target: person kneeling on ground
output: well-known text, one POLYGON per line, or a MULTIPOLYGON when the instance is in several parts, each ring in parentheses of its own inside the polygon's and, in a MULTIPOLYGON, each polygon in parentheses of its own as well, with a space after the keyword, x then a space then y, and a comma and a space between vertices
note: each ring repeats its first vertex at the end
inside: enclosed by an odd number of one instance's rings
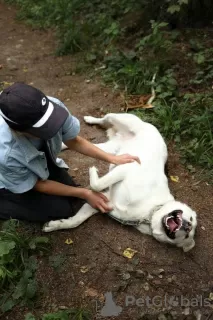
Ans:
POLYGON ((69 148, 87 156, 118 165, 140 160, 136 157, 128 155, 115 156, 101 150, 85 139, 79 136, 80 126, 79 121, 76 117, 72 116, 64 104, 56 98, 47 96, 39 90, 26 84, 17 82, 0 93, 0 219, 10 219, 10 218, 35 222, 46 222, 50 220, 70 217, 76 214, 83 204, 87 202, 93 207, 103 212, 110 211, 108 200, 104 195, 79 186, 74 181, 68 173, 68 168, 64 161, 56 157, 61 151, 62 141, 69 148))

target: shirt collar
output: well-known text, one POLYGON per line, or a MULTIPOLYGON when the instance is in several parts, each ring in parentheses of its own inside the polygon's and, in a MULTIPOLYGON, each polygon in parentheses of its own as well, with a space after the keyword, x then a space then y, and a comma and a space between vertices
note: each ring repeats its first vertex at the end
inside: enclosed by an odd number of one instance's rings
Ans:
POLYGON ((15 139, 19 145, 20 148, 23 153, 23 155, 25 158, 27 162, 29 162, 35 158, 39 155, 41 154, 41 152, 37 150, 35 146, 23 135, 19 135, 14 132, 13 131, 13 135, 15 139))

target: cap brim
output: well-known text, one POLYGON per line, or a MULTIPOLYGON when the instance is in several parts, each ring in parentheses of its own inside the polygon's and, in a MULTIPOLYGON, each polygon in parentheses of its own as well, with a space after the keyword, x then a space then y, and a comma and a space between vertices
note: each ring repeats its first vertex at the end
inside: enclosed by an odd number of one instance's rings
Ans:
POLYGON ((38 127, 33 127, 29 129, 26 130, 26 132, 31 134, 37 137, 45 140, 49 140, 50 139, 57 134, 57 133, 63 125, 69 115, 66 109, 65 109, 50 101, 54 108, 52 113, 45 123, 42 126, 38 127))

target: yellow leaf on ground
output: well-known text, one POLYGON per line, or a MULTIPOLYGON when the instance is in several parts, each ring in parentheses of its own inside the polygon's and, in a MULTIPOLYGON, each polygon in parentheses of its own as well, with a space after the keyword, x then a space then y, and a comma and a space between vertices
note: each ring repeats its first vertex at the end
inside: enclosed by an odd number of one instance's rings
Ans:
POLYGON ((3 85, 6 86, 10 86, 14 83, 12 82, 11 82, 3 81, 3 85))
POLYGON ((179 182, 179 177, 177 176, 170 176, 171 181, 175 182, 179 182))
POLYGON ((137 251, 130 248, 128 248, 124 250, 123 255, 128 258, 130 259, 134 257, 133 256, 137 253, 137 251))
POLYGON ((68 239, 66 239, 65 243, 69 245, 74 243, 73 242, 69 237, 68 239))
POLYGON ((81 272, 84 273, 88 272, 89 270, 87 266, 82 266, 80 269, 81 272))

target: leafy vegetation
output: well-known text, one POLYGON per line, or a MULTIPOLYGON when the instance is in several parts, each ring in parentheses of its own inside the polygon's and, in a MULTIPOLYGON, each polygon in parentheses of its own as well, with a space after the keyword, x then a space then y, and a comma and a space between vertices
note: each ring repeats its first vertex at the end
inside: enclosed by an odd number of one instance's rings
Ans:
POLYGON ((213 79, 212 37, 204 27, 210 25, 213 18, 213 3, 209 0, 162 0, 156 1, 114 0, 110 2, 97 0, 88 1, 78 0, 6 0, 18 5, 18 18, 26 21, 35 27, 56 29, 59 41, 57 51, 58 55, 73 53, 81 51, 83 63, 77 71, 90 65, 92 75, 99 73, 107 84, 123 92, 125 97, 129 95, 148 95, 154 88, 156 96, 154 103, 155 108, 147 110, 135 108, 138 116, 149 119, 156 125, 167 139, 173 139, 189 163, 203 166, 213 176, 213 145, 212 133, 213 113, 212 83, 213 79), (155 82, 152 81, 155 74, 155 82))
MULTIPOLYGON (((33 237, 29 235, 22 229, 21 229, 18 221, 12 219, 3 223, 0 233, 0 308, 2 315, 17 305, 30 308, 34 307, 36 301, 39 293, 42 293, 38 288, 36 273, 38 265, 37 262, 39 255, 41 256, 45 253, 49 253, 50 246, 48 238, 43 236, 37 237, 33 237)), ((25 316, 25 320, 92 320, 90 312, 82 308, 71 308, 73 309, 63 310, 53 313, 45 314, 39 318, 34 316, 30 313, 25 316)), ((50 256, 49 259, 50 264, 56 271, 60 271, 62 266, 66 259, 66 256, 62 255, 58 255, 54 256, 50 256)))
POLYGON ((0 304, 0 308, 3 313, 11 309, 18 304, 24 305, 26 304, 32 306, 33 302, 36 297, 37 291, 37 282, 35 277, 35 273, 37 268, 37 260, 35 254, 39 252, 45 252, 48 248, 48 238, 44 237, 36 237, 32 238, 18 231, 19 225, 16 220, 11 220, 4 223, 0 232, 0 304))
POLYGON ((39 319, 31 314, 28 314, 26 315, 24 320, 90 320, 92 319, 91 316, 90 312, 87 311, 83 309, 79 308, 80 309, 72 309, 60 311, 53 313, 45 314, 40 318, 39 319))

